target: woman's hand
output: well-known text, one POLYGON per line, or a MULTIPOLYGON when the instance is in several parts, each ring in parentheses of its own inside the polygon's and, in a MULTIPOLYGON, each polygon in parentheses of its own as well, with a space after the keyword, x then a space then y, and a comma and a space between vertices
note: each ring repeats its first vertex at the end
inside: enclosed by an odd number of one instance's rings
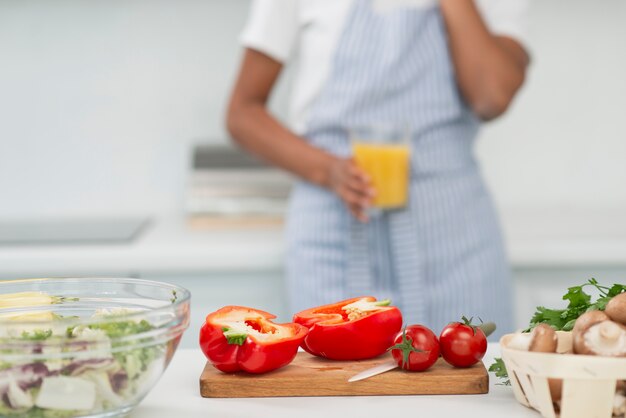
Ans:
POLYGON ((351 159, 342 159, 315 147, 290 131, 268 112, 266 106, 269 95, 282 68, 282 64, 264 54, 248 48, 245 53, 239 76, 232 94, 227 117, 227 127, 233 138, 239 145, 254 154, 312 183, 330 190, 339 196, 353 215, 361 221, 367 222, 366 210, 369 206, 375 193, 367 176, 351 159))
POLYGON ((328 178, 329 182, 328 187, 332 191, 343 201, 352 215, 362 222, 367 222, 368 218, 366 214, 366 210, 370 205, 375 195, 375 191, 367 174, 356 165, 352 159, 348 159, 336 158, 330 165, 330 169, 328 178))

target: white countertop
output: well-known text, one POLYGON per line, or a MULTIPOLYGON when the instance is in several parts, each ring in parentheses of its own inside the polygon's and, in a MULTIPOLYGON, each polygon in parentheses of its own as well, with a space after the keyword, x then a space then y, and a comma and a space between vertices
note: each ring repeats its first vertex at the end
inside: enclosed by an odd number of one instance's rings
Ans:
POLYGON ((0 247, 0 275, 9 277, 14 276, 50 276, 74 274, 79 275, 91 274, 96 275, 142 273, 140 274, 185 273, 216 271, 258 271, 277 270, 281 268, 283 257, 282 230, 275 227, 268 227, 227 229, 223 228, 209 229, 191 229, 182 218, 153 221, 139 237, 132 243, 80 245, 12 246, 0 247))
MULTIPOLYGON (((281 271, 284 258, 284 244, 282 228, 275 226, 199 229, 191 229, 182 217, 172 216, 155 220, 133 243, 121 244, 28 246, 0 246, 0 278, 69 275, 143 275, 175 273, 179 274, 216 271, 233 272, 281 271)), ((587 266, 626 266, 626 221, 622 211, 604 212, 590 212, 510 211, 503 214, 503 224, 507 241, 509 257, 514 267, 587 266)))
MULTIPOLYGON (((235 399, 204 399, 199 394, 199 377, 205 363, 205 358, 199 349, 184 349, 178 351, 165 374, 154 389, 129 417, 134 418, 163 418, 182 417, 186 418, 207 417, 232 418, 269 417, 275 418, 338 417, 379 417, 394 416, 417 417, 510 418, 540 418, 538 413, 519 404, 515 399, 511 387, 507 386, 497 385, 497 380, 491 373, 489 393, 485 395, 391 396, 364 397, 360 396, 348 397, 255 398, 235 399)), ((488 352, 483 361, 488 365, 492 363, 494 355, 499 352, 498 344, 490 344, 488 352)))

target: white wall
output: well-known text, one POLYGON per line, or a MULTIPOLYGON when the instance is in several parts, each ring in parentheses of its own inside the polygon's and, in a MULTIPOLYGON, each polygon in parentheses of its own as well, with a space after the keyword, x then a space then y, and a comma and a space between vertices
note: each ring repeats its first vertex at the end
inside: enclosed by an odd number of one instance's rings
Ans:
MULTIPOLYGON (((128 212, 167 212, 181 209, 188 145, 202 138, 224 138, 221 113, 239 56, 236 37, 247 15, 248 0, 120 0, 98 1, 58 0, 5 0, 0 2, 0 217, 72 213, 128 212)), ((505 218, 512 208, 626 207, 626 52, 626 2, 622 0, 536 0, 532 3, 531 20, 533 63, 527 86, 508 115, 484 129, 478 152, 505 218)))
POLYGON ((183 183, 188 157, 189 144, 201 138, 223 138, 221 114, 239 54, 236 38, 247 13, 248 2, 239 0, 150 0, 64 1, 3 0, 0 7, 0 217, 22 217, 76 213, 156 213, 177 210, 182 206, 183 183))
POLYGON ((526 87, 506 117, 485 127, 478 150, 488 179, 505 216, 513 211, 528 208, 567 210, 585 210, 591 215, 598 209, 626 207, 626 2, 622 0, 536 0, 532 3, 530 25, 533 61, 526 87))

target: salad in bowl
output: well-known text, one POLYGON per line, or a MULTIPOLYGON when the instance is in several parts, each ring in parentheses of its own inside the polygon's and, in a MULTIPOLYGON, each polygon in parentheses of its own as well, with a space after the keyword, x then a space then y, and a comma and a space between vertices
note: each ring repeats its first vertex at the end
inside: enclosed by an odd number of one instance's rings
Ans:
POLYGON ((189 322, 189 291, 169 284, 133 279, 39 279, 0 281, 0 417, 109 417, 126 415, 137 405, 158 380, 169 363, 189 322))

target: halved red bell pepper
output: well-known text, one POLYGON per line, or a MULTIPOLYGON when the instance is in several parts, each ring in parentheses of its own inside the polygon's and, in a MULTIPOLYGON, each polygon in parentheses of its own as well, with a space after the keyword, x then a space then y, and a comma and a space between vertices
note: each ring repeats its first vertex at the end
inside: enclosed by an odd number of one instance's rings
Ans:
POLYGON ((296 323, 304 325, 309 329, 309 333, 304 339, 302 346, 306 351, 314 355, 335 360, 356 360, 372 358, 382 354, 393 344, 394 337, 400 330, 402 326, 402 316, 400 310, 396 307, 390 306, 390 300, 378 301, 373 297, 361 297, 347 300, 306 310, 295 314, 293 319, 296 323))
POLYGON ((251 373, 264 373, 287 365, 295 358, 298 349, 308 331, 306 327, 295 323, 277 324, 270 321, 276 316, 260 310, 238 306, 227 306, 207 315, 205 323, 200 330, 200 347, 213 366, 222 371, 228 373, 242 370, 251 373))

